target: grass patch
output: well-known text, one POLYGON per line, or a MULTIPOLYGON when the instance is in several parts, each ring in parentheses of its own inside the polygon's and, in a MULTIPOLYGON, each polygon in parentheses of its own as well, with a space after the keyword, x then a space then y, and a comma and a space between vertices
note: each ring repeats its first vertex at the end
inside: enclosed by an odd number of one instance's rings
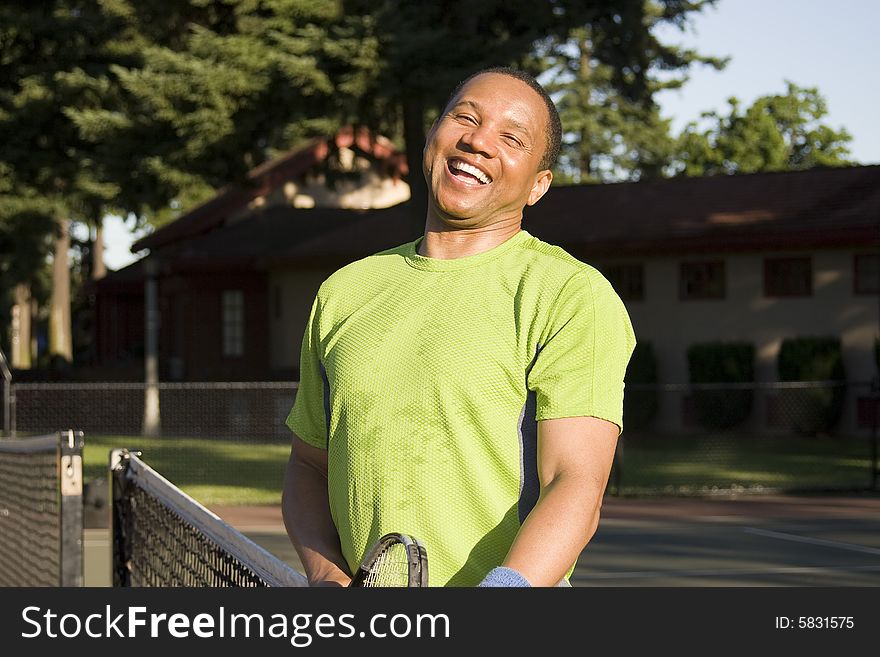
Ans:
POLYGON ((630 439, 625 436, 619 448, 618 460, 611 478, 610 491, 624 493, 671 493, 710 492, 717 489, 825 490, 867 488, 871 483, 870 441, 865 438, 805 438, 796 436, 762 437, 732 434, 712 434, 689 436, 637 436, 630 439))
POLYGON ((172 483, 204 505, 268 505, 280 503, 284 471, 290 451, 289 443, 279 442, 233 442, 225 440, 186 438, 145 438, 138 436, 114 436, 88 435, 85 440, 84 459, 84 480, 106 479, 110 449, 122 447, 140 450, 144 461, 172 483))

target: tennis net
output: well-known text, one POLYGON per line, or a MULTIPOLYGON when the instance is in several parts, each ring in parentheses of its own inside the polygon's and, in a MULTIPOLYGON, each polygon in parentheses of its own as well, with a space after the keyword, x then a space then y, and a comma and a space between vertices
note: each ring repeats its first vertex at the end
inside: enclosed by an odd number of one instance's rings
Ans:
POLYGON ((140 452, 117 448, 110 454, 112 570, 112 586, 214 587, 309 586, 304 576, 245 536, 170 482, 140 459, 140 452))
POLYGON ((0 586, 83 586, 83 575, 82 432, 68 430, 36 437, 0 440, 0 586))

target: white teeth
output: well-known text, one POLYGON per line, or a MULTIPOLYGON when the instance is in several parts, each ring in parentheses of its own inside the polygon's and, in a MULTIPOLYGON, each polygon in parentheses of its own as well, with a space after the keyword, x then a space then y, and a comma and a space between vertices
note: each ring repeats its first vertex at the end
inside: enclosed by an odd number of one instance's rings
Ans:
POLYGON ((458 160, 452 162, 453 168, 470 174, 477 178, 482 184, 488 184, 491 180, 483 171, 469 164, 458 160))

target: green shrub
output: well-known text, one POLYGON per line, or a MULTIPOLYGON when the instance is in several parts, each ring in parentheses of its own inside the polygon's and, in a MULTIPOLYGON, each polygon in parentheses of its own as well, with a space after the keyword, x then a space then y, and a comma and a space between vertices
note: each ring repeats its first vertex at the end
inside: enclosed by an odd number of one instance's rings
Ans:
POLYGON ((657 414, 659 406, 656 384, 658 380, 656 357, 651 342, 638 342, 629 361, 625 376, 626 387, 624 402, 624 417, 623 421, 625 430, 644 430, 650 426, 657 414), (648 389, 630 388, 634 384, 655 386, 648 389))
MULTIPOLYGON (((754 346, 749 343, 730 343, 712 342, 692 345, 687 351, 690 379, 691 384, 712 383, 754 383, 754 346)), ((727 429, 742 423, 750 415, 753 399, 753 389, 724 388, 715 390, 693 389, 694 407, 697 421, 703 426, 712 429, 727 429)))
POLYGON ((836 424, 842 415, 845 395, 845 370, 843 362, 841 342, 838 337, 802 337, 783 339, 778 356, 779 381, 812 381, 835 382, 839 385, 796 389, 783 389, 780 394, 782 406, 785 410, 793 427, 798 433, 812 435, 829 432, 836 424))

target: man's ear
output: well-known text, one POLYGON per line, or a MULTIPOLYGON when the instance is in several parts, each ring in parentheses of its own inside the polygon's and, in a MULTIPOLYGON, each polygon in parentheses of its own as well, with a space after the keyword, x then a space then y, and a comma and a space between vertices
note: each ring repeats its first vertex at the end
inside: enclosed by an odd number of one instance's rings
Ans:
POLYGON ((552 171, 548 170, 543 170, 538 172, 535 182, 529 194, 527 205, 531 206, 538 202, 542 196, 546 193, 550 186, 553 178, 552 171))

